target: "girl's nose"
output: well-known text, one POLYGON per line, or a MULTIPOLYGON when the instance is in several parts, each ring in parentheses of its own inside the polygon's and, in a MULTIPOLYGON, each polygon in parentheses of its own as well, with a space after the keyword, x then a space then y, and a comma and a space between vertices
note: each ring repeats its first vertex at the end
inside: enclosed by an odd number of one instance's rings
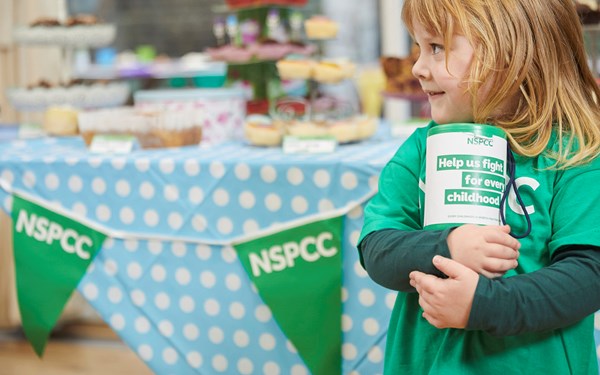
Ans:
POLYGON ((429 76, 429 70, 428 70, 423 62, 421 57, 419 57, 415 63, 412 68, 412 73, 416 78, 420 80, 424 80, 428 78, 429 76))

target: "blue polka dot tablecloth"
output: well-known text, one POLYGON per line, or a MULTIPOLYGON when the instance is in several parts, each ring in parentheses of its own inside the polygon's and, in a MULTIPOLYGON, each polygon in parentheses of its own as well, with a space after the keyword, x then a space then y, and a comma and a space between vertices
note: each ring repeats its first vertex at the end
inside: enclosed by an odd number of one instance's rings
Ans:
POLYGON ((373 283, 359 264, 356 245, 363 220, 363 205, 376 189, 380 170, 403 141, 379 134, 374 140, 340 146, 333 154, 284 154, 280 148, 258 148, 239 143, 228 143, 206 148, 198 147, 135 151, 129 154, 110 156, 89 153, 80 138, 49 138, 0 142, 0 201, 7 212, 11 212, 12 200, 11 191, 24 193, 79 220, 103 228, 111 233, 78 287, 79 291, 138 356, 157 374, 310 374, 292 343, 284 335, 248 277, 231 245, 236 240, 336 211, 344 215, 342 309, 342 374, 377 374, 382 372, 385 338, 395 293, 373 283))

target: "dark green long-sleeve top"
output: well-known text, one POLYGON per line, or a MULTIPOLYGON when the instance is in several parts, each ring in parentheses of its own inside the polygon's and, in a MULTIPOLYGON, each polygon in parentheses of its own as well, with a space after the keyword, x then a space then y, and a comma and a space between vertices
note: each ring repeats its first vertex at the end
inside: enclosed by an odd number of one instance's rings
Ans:
MULTIPOLYGON (((476 290, 467 329, 474 330, 483 330, 496 335, 513 335, 522 333, 555 329, 575 322, 600 309, 600 247, 568 246, 554 254, 550 265, 535 272, 516 278, 506 278, 490 279, 480 276, 476 290)), ((446 239, 451 230, 408 232, 390 229, 369 233, 359 245, 361 262, 373 280, 386 288, 406 292, 416 292, 409 282, 408 276, 411 271, 416 270, 442 277, 442 273, 433 266, 432 259, 436 254, 451 258, 446 239)))

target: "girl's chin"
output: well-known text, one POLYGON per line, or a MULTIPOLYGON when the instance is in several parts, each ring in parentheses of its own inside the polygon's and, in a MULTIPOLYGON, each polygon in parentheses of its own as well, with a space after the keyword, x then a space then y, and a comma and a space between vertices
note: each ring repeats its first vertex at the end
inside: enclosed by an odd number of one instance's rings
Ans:
POLYGON ((431 118, 436 124, 440 124, 463 123, 473 123, 473 119, 472 118, 462 117, 458 117, 438 116, 432 114, 431 118))

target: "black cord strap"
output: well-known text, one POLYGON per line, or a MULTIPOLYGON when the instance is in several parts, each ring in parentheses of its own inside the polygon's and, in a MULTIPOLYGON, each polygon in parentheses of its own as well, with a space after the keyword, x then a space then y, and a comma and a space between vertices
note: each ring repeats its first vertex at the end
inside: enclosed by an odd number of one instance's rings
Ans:
POLYGON ((510 145, 507 141, 507 174, 509 179, 502 196, 500 203, 500 215, 502 224, 505 225, 506 223, 504 212, 505 205, 511 188, 514 190, 518 203, 523 211, 527 224, 527 230, 522 234, 516 234, 511 231, 511 236, 518 239, 527 237, 531 233, 532 227, 531 220, 518 190, 516 183, 515 173, 516 169, 516 163, 512 152, 510 148, 510 145))

